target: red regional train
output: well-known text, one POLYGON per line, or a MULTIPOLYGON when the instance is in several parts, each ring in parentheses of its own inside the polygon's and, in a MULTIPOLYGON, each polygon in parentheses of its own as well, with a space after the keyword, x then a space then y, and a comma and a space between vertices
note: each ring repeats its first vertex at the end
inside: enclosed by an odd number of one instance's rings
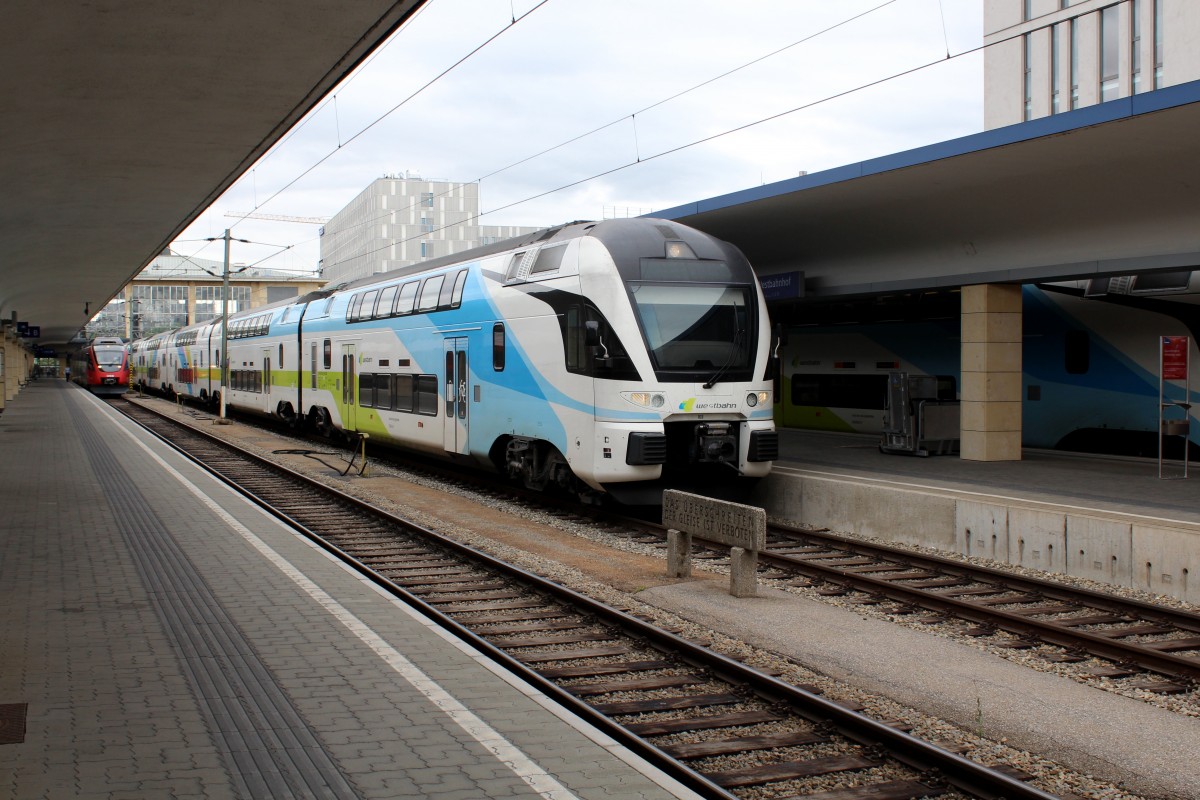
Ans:
POLYGON ((122 395, 129 389, 130 381, 129 348, 122 338, 114 337, 97 337, 86 346, 75 351, 70 359, 71 379, 98 395, 122 395))

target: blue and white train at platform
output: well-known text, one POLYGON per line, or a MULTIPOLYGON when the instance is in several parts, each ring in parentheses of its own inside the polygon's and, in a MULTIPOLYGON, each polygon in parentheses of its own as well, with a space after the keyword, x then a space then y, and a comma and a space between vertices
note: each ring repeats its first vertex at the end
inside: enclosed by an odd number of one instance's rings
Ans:
MULTIPOLYGON (((1155 457, 1159 448, 1160 420, 1177 423, 1171 430, 1187 432, 1183 436, 1162 435, 1165 451, 1180 458, 1185 439, 1193 459, 1200 457, 1200 381, 1163 381, 1164 408, 1159 409, 1160 341, 1164 336, 1188 337, 1192 376, 1200 370, 1200 269, 1023 286, 1021 380, 1023 444, 1028 447, 1095 453, 1155 457)), ((960 394, 960 319, 954 302, 944 312, 906 321, 895 320, 852 324, 815 324, 789 327, 780 360, 781 383, 777 421, 783 427, 878 434, 884 427, 889 372, 937 376, 940 400, 956 400, 960 394)))
POLYGON ((261 308, 230 314, 228 330, 229 385, 221 384, 221 321, 199 323, 131 343, 134 386, 308 425, 323 432, 352 434, 508 474, 536 489, 557 486, 591 500, 608 494, 623 503, 657 503, 666 485, 707 486, 714 492, 747 487, 768 473, 779 450, 773 415, 770 327, 763 295, 754 272, 736 247, 678 223, 652 218, 573 223, 453 256, 431 260, 261 308))

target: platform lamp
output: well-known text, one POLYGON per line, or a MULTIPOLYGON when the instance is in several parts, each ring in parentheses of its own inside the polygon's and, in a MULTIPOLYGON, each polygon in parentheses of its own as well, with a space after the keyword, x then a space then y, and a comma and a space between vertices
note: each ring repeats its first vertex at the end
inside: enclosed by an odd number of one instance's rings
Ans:
POLYGON ((248 240, 231 238, 229 229, 225 229, 223 237, 209 237, 206 241, 215 241, 221 238, 224 242, 224 254, 222 300, 222 327, 220 356, 221 366, 221 383, 219 417, 223 421, 226 417, 226 398, 228 383, 228 316, 230 268, 230 241, 237 241, 249 244, 248 240))

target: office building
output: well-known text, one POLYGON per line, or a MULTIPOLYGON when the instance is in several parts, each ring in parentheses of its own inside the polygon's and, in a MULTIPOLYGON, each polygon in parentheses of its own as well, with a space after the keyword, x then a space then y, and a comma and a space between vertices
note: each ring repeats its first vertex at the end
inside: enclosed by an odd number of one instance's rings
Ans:
POLYGON ((985 128, 991 129, 1068 111, 1198 79, 1200 74, 1200 4, 1193 0, 984 0, 985 88, 985 128))
POLYGON ((388 175, 374 181, 322 227, 320 249, 322 279, 328 283, 341 283, 456 253, 535 231, 541 227, 491 226, 479 224, 480 209, 479 184, 424 180, 406 173, 402 175, 388 175))

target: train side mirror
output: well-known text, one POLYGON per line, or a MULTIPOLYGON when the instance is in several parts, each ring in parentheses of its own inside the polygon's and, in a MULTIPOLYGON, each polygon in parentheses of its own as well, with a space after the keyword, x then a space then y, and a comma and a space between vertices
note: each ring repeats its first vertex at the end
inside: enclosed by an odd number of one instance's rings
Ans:
POLYGON ((584 322, 585 346, 590 347, 597 347, 601 345, 600 330, 600 323, 595 320, 589 320, 584 322))

